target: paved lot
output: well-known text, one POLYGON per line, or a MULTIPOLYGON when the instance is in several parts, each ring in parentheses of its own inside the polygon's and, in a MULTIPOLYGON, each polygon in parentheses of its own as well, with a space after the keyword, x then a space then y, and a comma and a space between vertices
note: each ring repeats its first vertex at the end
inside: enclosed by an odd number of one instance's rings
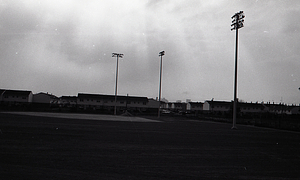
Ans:
POLYGON ((0 169, 1 179, 300 179, 299 169, 300 165, 300 133, 243 126, 238 126, 239 130, 231 130, 231 124, 211 123, 196 121, 173 121, 161 122, 115 121, 110 118, 120 119, 124 117, 110 116, 99 121, 83 119, 34 116, 0 113, 0 150, 0 169))
POLYGON ((44 117, 62 118, 71 119, 75 119, 92 120, 96 120, 115 121, 121 121, 140 122, 159 122, 161 121, 152 120, 144 118, 139 117, 121 116, 117 116, 117 119, 115 116, 109 115, 90 114, 85 114, 73 113, 75 114, 69 113, 56 113, 38 112, 4 112, 6 113, 13 114, 26 115, 44 117))

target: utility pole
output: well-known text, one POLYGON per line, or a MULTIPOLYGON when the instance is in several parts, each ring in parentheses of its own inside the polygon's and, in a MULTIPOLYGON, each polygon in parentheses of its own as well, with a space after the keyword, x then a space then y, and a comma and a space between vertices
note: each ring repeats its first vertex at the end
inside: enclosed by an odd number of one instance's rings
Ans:
POLYGON ((165 51, 161 51, 159 54, 160 58, 161 56, 160 69, 160 77, 159 92, 159 101, 158 114, 158 118, 160 118, 160 114, 161 102, 161 88, 162 74, 162 58, 165 54, 165 51))
POLYGON ((243 27, 244 19, 243 19, 245 16, 243 12, 244 11, 241 11, 235 14, 231 17, 233 19, 232 22, 231 26, 233 26, 231 30, 236 30, 236 41, 235 58, 235 72, 234 89, 234 97, 233 114, 233 125, 232 129, 236 129, 236 123, 237 105, 237 67, 238 49, 238 29, 242 28, 243 27))
POLYGON ((115 96, 114 111, 114 115, 116 115, 117 109, 116 111, 117 99, 117 90, 118 76, 118 61, 119 57, 122 58, 123 58, 124 54, 114 53, 112 53, 112 57, 117 57, 116 73, 116 81, 115 92, 115 96))

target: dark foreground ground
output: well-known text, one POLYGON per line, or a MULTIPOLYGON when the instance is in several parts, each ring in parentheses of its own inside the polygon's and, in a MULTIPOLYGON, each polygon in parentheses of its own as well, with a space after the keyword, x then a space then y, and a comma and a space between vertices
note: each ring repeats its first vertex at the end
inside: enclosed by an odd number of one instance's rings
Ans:
POLYGON ((152 123, 78 120, 4 114, 0 113, 0 179, 300 179, 300 133, 243 126, 238 126, 239 130, 231 130, 231 124, 212 123, 198 121, 178 120, 152 123))

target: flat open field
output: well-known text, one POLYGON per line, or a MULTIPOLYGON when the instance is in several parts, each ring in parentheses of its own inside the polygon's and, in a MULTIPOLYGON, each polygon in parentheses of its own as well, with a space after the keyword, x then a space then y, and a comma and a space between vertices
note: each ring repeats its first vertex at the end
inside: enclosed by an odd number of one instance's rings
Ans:
POLYGON ((109 116, 94 115, 100 118, 91 120, 75 114, 68 114, 53 117, 49 116, 33 116, 17 114, 0 113, 0 179, 124 179, 300 179, 300 133, 237 125, 239 130, 231 130, 231 124, 213 123, 202 121, 176 120, 161 121, 137 120, 133 117, 109 116), (64 118, 66 115, 73 118, 64 118))

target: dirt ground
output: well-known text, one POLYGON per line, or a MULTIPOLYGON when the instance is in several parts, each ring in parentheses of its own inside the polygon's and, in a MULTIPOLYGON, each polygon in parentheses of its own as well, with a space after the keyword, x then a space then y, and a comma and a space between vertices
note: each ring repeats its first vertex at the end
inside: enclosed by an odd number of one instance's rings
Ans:
MULTIPOLYGON (((92 120, 72 118, 33 116, 14 114, 0 113, 0 169, 1 179, 276 179, 300 179, 300 173, 300 133, 247 126, 238 126, 238 130, 231 130, 231 124, 213 123, 202 121, 179 120, 158 122, 144 121, 117 121, 107 120, 103 117, 99 120, 92 120)), ((117 115, 109 118, 122 118, 117 115)))

